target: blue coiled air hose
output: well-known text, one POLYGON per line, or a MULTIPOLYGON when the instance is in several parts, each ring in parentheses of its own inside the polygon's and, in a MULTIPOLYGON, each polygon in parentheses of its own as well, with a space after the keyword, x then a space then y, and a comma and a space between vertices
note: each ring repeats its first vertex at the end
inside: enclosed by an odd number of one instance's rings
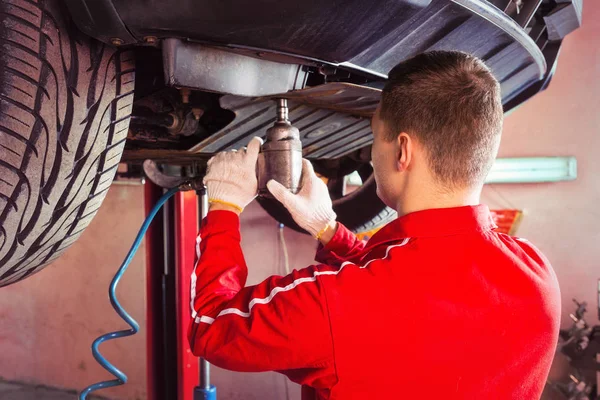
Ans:
POLYGON ((88 394, 95 391, 106 388, 125 384, 127 381, 127 376, 108 361, 99 351, 98 347, 103 342, 136 334, 139 330, 139 325, 123 308, 118 301, 116 295, 116 287, 138 249, 153 219, 162 206, 180 189, 175 187, 164 194, 150 212, 139 231, 136 238, 125 259, 116 273, 110 284, 108 293, 110 301, 117 314, 132 328, 124 330, 107 333, 97 338, 92 345, 92 352, 94 357, 99 364, 117 379, 99 382, 89 386, 82 391, 79 395, 79 400, 85 400, 88 394))

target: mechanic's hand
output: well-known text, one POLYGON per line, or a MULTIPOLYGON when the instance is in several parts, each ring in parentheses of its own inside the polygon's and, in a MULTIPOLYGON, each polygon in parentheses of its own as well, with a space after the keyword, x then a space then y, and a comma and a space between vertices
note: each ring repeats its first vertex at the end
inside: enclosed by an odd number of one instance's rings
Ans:
POLYGON ((258 190, 258 184, 256 174, 256 167, 258 156, 262 143, 262 139, 258 137, 254 137, 250 142, 247 148, 236 151, 237 150, 219 153, 209 160, 207 173, 204 179, 204 183, 207 187, 209 201, 211 208, 228 209, 232 208, 241 213, 246 206, 256 197, 258 190))
POLYGON ((323 234, 332 224, 336 220, 336 215, 332 208, 332 203, 327 186, 315 173, 311 163, 305 159, 303 160, 302 181, 302 187, 298 194, 293 194, 282 185, 274 180, 268 181, 267 186, 274 197, 284 205, 290 213, 297 224, 316 238, 320 239, 323 234))

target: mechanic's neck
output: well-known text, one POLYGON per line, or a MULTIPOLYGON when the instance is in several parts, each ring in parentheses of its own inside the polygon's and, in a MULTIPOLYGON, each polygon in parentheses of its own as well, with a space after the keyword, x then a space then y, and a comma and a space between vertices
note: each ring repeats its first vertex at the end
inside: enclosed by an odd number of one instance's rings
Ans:
POLYGON ((402 216, 411 213, 424 210, 431 209, 450 208, 466 206, 474 206, 480 204, 481 187, 464 189, 465 190, 448 191, 440 190, 435 184, 429 185, 420 184, 413 188, 407 187, 405 194, 402 198, 398 200, 397 207, 398 216, 402 216))

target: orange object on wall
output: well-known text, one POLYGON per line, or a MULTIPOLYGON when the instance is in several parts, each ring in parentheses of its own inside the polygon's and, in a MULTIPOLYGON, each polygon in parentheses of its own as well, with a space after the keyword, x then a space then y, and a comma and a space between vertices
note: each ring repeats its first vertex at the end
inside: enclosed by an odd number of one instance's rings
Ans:
POLYGON ((516 232, 521 221, 523 214, 521 210, 511 209, 502 209, 498 210, 491 210, 492 217, 498 227, 495 231, 507 234, 513 236, 516 232))

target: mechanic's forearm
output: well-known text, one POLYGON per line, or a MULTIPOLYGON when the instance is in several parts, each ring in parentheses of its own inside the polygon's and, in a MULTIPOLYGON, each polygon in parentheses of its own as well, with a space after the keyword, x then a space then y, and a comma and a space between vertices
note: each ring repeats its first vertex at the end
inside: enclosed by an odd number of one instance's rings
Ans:
POLYGON ((312 266, 299 270, 294 270, 288 277, 272 276, 257 285, 243 288, 215 314, 197 317, 190 326, 189 334, 191 350, 196 356, 204 358, 213 364, 226 369, 243 372, 257 372, 273 370, 295 374, 299 381, 310 371, 327 369, 331 375, 335 373, 329 317, 325 295, 325 288, 319 278, 318 271, 332 271, 328 266, 312 266))
POLYGON ((315 258, 318 262, 329 265, 338 267, 346 261, 352 261, 354 257, 359 256, 362 252, 366 245, 366 241, 359 240, 356 235, 342 224, 334 222, 335 226, 327 230, 323 236, 315 258))
POLYGON ((199 259, 193 273, 192 286, 194 299, 192 299, 193 311, 192 315, 193 319, 204 315, 210 317, 219 312, 223 305, 237 294, 245 285, 247 277, 247 269, 240 244, 239 217, 235 213, 216 209, 211 210, 203 222, 200 232, 199 259))

